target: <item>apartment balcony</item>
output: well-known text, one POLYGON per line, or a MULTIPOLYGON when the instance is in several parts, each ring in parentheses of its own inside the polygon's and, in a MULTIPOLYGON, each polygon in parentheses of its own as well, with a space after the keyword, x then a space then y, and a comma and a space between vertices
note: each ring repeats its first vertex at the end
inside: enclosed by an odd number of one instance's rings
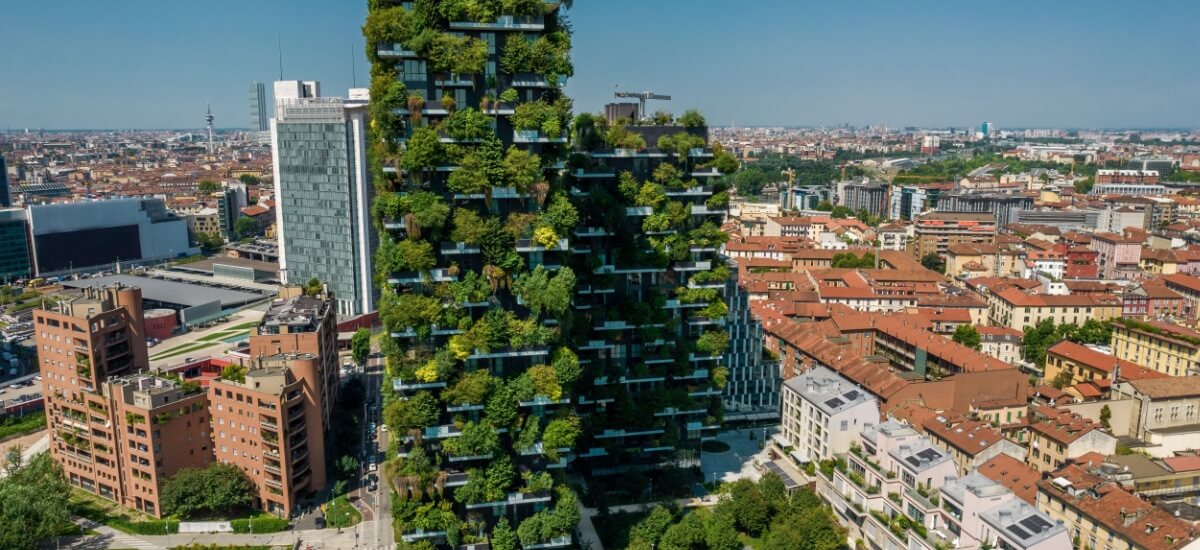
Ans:
POLYGON ((302 451, 303 456, 307 456, 307 449, 306 445, 307 441, 307 435, 304 431, 292 437, 289 443, 289 449, 293 451, 293 460, 296 460, 296 453, 302 451))
POLYGON ((399 43, 386 43, 378 45, 376 52, 381 59, 399 59, 410 58, 415 59, 420 57, 416 52, 404 49, 403 45, 399 43))
POLYGON ((539 130, 515 130, 513 137, 513 142, 525 144, 540 143, 545 143, 566 144, 568 139, 565 134, 561 135, 545 135, 539 130))
POLYGON ((690 362, 699 362, 718 361, 723 358, 723 355, 699 355, 695 353, 689 353, 689 358, 688 356, 690 362))
POLYGON ((701 169, 694 170, 690 173, 692 177, 697 178, 718 177, 722 174, 714 167, 701 169))
POLYGON ((712 269, 712 261, 694 261, 692 262, 677 262, 671 266, 674 271, 681 272, 690 272, 707 271, 712 269))
POLYGON ((654 413, 654 417, 666 417, 685 416, 701 414, 707 414, 707 409, 703 408, 693 409, 679 409, 672 407, 667 407, 661 411, 654 413))
POLYGON ((475 84, 474 75, 447 73, 442 73, 434 76, 434 85, 440 87, 470 87, 475 84))
POLYGON ((461 21, 451 21, 448 25, 451 30, 501 31, 545 31, 545 16, 524 16, 502 15, 497 17, 495 21, 485 22, 461 21))
POLYGON ((480 247, 460 242, 458 243, 445 243, 441 243, 440 251, 443 256, 470 255, 476 255, 481 253, 480 247))
POLYGON ((614 343, 610 343, 604 340, 589 340, 586 344, 579 347, 580 350, 599 350, 619 347, 619 344, 614 343))
POLYGON ((558 77, 557 81, 549 81, 542 75, 531 73, 516 73, 512 79, 511 86, 515 88, 542 88, 561 87, 566 85, 567 77, 563 76, 558 77))
POLYGON ((668 158, 667 154, 660 151, 652 150, 643 150, 624 148, 615 148, 613 149, 601 149, 594 151, 591 155, 592 158, 668 158))
POLYGON ((512 350, 484 353, 476 352, 471 354, 467 359, 472 360, 488 359, 507 358, 530 357, 548 356, 551 350, 547 347, 522 350, 512 350))
POLYGON ((723 216, 728 214, 728 209, 711 209, 704 205, 693 205, 691 211, 691 215, 719 215, 723 216))
POLYGON ((296 406, 288 410, 288 417, 289 423, 304 418, 305 410, 303 406, 296 406))
POLYGON ((703 197, 710 196, 714 193, 710 187, 701 186, 684 189, 668 189, 665 193, 667 197, 703 197))
POLYGON ((483 411, 485 409, 485 405, 465 404, 453 405, 447 405, 446 410, 448 413, 473 412, 483 411))
POLYGON ((663 434, 666 431, 662 429, 655 429, 636 431, 627 431, 623 429, 615 430, 607 429, 599 434, 594 435, 594 439, 623 439, 629 437, 635 437, 657 435, 663 434))
POLYGON ((711 149, 703 148, 691 148, 688 153, 688 157, 693 158, 710 158, 714 156, 714 155, 711 149))
POLYGON ((450 282, 457 281, 457 276, 451 275, 447 268, 439 268, 431 270, 426 274, 414 272, 400 273, 388 278, 387 282, 391 285, 408 284, 419 284, 427 282, 435 283, 450 282))
POLYGON ((571 176, 578 179, 612 179, 617 177, 616 171, 590 171, 580 168, 571 173, 571 176))
POLYGON ((481 455, 448 456, 447 460, 452 463, 456 463, 491 460, 493 457, 493 453, 489 453, 481 455))
POLYGON ((516 242, 515 248, 517 252, 526 253, 553 251, 564 251, 569 249, 570 243, 567 238, 562 238, 555 242, 553 248, 546 248, 542 246, 533 244, 532 239, 521 239, 516 242))
POLYGON ((468 475, 464 472, 447 472, 447 476, 445 480, 444 486, 448 488, 464 486, 468 481, 468 475))
POLYGON ((279 429, 279 424, 274 421, 269 421, 261 420, 260 423, 260 428, 278 433, 279 429))
MULTIPOLYGON (((529 198, 529 194, 520 192, 512 187, 491 187, 491 200, 524 200, 529 198)), ((456 200, 478 200, 483 201, 488 199, 488 195, 484 193, 473 193, 469 194, 459 193, 455 193, 452 197, 456 200)))
POLYGON ((424 440, 438 440, 451 438, 461 436, 461 429, 452 424, 448 425, 432 426, 424 429, 422 435, 424 440))
POLYGON ((702 390, 690 391, 688 392, 689 397, 717 397, 722 395, 722 390, 710 387, 702 390))
POLYGON ((576 229, 574 232, 575 236, 583 238, 590 237, 600 237, 612 235, 613 234, 604 228, 596 227, 582 227, 576 229))
POLYGON ((626 207, 625 211, 627 216, 634 217, 645 216, 649 216, 653 214, 653 208, 649 206, 637 206, 633 207, 626 207))
POLYGON ((281 490, 282 490, 283 486, 281 479, 273 479, 268 477, 264 479, 264 483, 266 486, 281 490))
POLYGON ((666 301, 664 308, 667 309, 678 309, 701 308, 706 307, 709 303, 703 302, 683 303, 676 299, 671 299, 666 301))
POLYGON ((686 375, 674 376, 673 378, 676 380, 707 380, 710 374, 707 369, 695 369, 693 372, 686 375))
POLYGON ((276 465, 264 464, 263 469, 268 472, 274 474, 278 476, 282 476, 282 471, 280 467, 276 465))
POLYGON ((425 389, 433 389, 444 388, 447 386, 446 382, 435 382, 427 383, 413 382, 411 381, 406 383, 405 381, 398 377, 393 379, 392 384, 393 390, 397 392, 404 392, 417 391, 425 389))
POLYGON ((413 531, 402 533, 401 538, 406 542, 410 543, 428 540, 437 540, 444 539, 447 534, 445 531, 427 531, 423 529, 417 529, 413 531))
POLYGON ((534 407, 540 407, 558 405, 567 405, 571 403, 570 397, 567 397, 556 400, 551 399, 548 397, 540 395, 536 395, 531 401, 520 401, 518 406, 527 408, 534 407))

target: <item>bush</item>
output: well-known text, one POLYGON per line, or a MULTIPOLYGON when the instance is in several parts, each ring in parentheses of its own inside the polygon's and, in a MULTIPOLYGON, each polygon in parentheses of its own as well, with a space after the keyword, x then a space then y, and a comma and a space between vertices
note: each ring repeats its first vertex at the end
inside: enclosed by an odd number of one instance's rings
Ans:
POLYGON ((133 522, 123 519, 113 519, 109 521, 108 526, 129 534, 140 535, 160 535, 175 534, 179 532, 179 520, 171 519, 140 521, 133 522))
POLYGON ((230 522, 234 533, 271 533, 283 531, 287 529, 290 523, 288 519, 271 516, 264 516, 252 518, 233 520, 230 522))

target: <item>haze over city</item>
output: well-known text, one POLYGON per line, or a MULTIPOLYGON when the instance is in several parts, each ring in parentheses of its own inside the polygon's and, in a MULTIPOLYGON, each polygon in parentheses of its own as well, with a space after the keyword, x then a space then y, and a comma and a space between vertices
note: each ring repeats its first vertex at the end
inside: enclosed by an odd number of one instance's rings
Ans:
MULTIPOLYGON (((711 0, 689 1, 685 10, 675 1, 606 0, 577 2, 573 9, 576 75, 567 87, 579 110, 598 111, 618 83, 624 90, 650 90, 673 95, 675 109, 701 108, 715 125, 816 125, 967 126, 987 118, 1008 127, 1132 128, 1186 128, 1200 125, 1200 56, 1169 54, 1193 49, 1192 30, 1200 15, 1200 4, 1183 0, 1140 5, 1112 1, 1008 2, 1002 8, 975 2, 752 2, 737 5, 711 0)), ((282 45, 284 77, 321 80, 331 90, 367 82, 368 70, 360 28, 366 10, 362 2, 215 0, 207 3, 90 1, 64 9, 52 2, 20 2, 7 5, 0 29, 11 49, 0 61, 0 102, 11 107, 0 112, 0 129, 47 128, 194 128, 201 125, 205 102, 211 100, 219 129, 242 126, 244 82, 269 82, 279 77, 277 42, 282 45)))

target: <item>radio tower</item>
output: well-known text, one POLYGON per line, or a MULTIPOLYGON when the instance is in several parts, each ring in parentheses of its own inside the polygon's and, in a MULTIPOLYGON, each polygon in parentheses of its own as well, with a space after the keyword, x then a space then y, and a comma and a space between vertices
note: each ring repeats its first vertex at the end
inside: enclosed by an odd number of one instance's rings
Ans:
POLYGON ((211 103, 207 104, 207 111, 205 118, 207 124, 208 140, 208 152, 210 155, 214 153, 213 136, 213 125, 214 117, 211 111, 211 103))

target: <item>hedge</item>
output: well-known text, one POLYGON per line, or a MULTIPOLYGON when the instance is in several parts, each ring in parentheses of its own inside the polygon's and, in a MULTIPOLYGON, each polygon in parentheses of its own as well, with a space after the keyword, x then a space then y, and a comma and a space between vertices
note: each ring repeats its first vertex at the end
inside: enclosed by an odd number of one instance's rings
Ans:
POLYGON ((129 534, 142 535, 157 535, 176 534, 179 530, 179 520, 171 519, 140 521, 131 522, 127 520, 116 518, 109 518, 107 525, 113 528, 129 534))
POLYGON ((288 519, 268 516, 246 519, 237 519, 230 522, 234 533, 272 533, 286 530, 290 523, 288 519))

